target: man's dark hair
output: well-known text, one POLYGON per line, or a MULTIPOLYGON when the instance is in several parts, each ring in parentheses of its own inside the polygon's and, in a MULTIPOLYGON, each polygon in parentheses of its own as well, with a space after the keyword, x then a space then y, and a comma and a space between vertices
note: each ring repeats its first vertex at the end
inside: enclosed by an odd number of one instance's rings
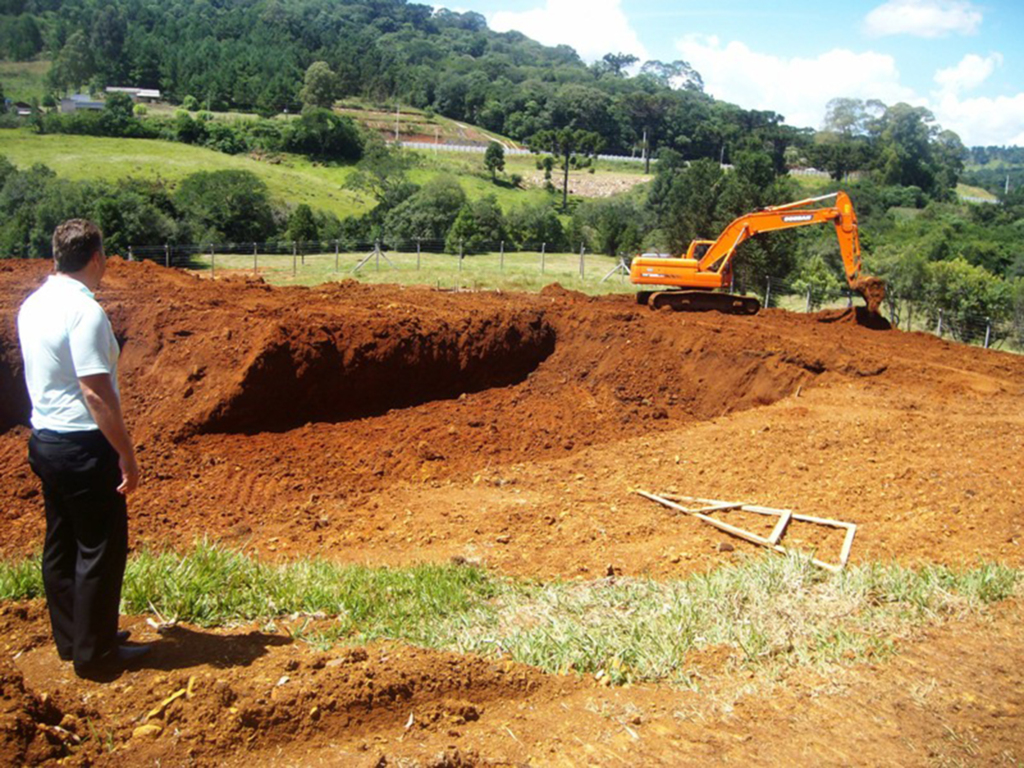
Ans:
POLYGON ((94 254, 103 249, 102 232, 93 222, 83 219, 72 219, 62 223, 55 229, 52 244, 56 271, 62 273, 71 273, 79 271, 87 265, 94 254))

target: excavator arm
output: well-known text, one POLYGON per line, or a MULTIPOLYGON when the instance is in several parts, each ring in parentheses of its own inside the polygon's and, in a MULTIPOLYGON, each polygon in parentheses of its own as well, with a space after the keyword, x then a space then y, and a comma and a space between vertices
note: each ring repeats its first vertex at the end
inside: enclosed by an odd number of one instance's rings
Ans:
POLYGON ((652 306, 671 306, 677 309, 703 309, 710 308, 748 313, 756 312, 760 305, 753 299, 722 294, 709 294, 708 291, 730 288, 732 277, 732 263, 739 246, 748 239, 761 233, 819 224, 834 224, 847 280, 852 289, 864 295, 870 310, 876 313, 884 294, 884 285, 879 279, 861 276, 862 263, 856 214, 847 193, 840 192, 768 208, 741 216, 730 223, 714 241, 694 241, 688 250, 686 257, 665 259, 642 257, 634 258, 631 270, 631 280, 636 284, 653 284, 671 286, 682 290, 639 294, 641 302, 653 297, 652 306), (835 203, 829 206, 817 205, 834 197, 835 203))
POLYGON ((851 285, 859 279, 862 264, 856 216, 848 196, 842 191, 830 195, 802 200, 784 205, 770 207, 737 218, 726 227, 697 263, 697 270, 722 273, 730 266, 739 245, 751 237, 762 233, 831 222, 835 225, 847 279, 851 285), (815 204, 834 197, 837 201, 833 207, 810 207, 815 204))

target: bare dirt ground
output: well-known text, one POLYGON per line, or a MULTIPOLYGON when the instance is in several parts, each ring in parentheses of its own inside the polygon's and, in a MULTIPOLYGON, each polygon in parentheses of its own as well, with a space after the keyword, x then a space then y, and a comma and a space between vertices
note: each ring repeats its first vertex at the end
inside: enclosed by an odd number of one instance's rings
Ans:
MULTIPOLYGON (((720 566, 757 550, 739 541, 732 552, 717 551, 722 535, 689 518, 675 517, 630 492, 642 488, 763 504, 858 523, 852 562, 1024 563, 1024 500, 1019 472, 1024 452, 1024 358, 861 325, 856 313, 793 314, 769 310, 750 318, 649 312, 623 297, 592 299, 552 286, 539 295, 458 294, 346 283, 313 289, 276 289, 242 279, 206 281, 155 266, 113 261, 101 295, 123 345, 121 386, 145 477, 131 504, 133 546, 187 546, 204 534, 269 559, 317 554, 344 562, 397 565, 466 557, 508 574, 549 579, 647 575, 669 579, 720 566)), ((937 626, 882 664, 851 666, 835 679, 795 670, 770 691, 710 665, 700 694, 658 686, 611 688, 503 662, 390 645, 320 654, 280 633, 183 629, 158 644, 151 664, 104 686, 79 681, 55 657, 40 604, 2 607, 0 759, 15 763, 56 757, 68 731, 99 733, 73 759, 112 763, 451 765, 793 762, 867 764, 996 764, 1023 760, 1020 606, 1012 600, 989 620, 937 626), (193 691, 168 704, 159 733, 136 732, 141 716, 193 679, 193 691)), ((45 276, 49 264, 0 261, 0 478, 5 556, 37 551, 42 539, 41 498, 24 458, 28 414, 13 323, 17 305, 45 276)), ((797 527, 786 539, 834 560, 841 534, 797 527)), ((128 619, 142 640, 148 636, 140 619, 128 619)))

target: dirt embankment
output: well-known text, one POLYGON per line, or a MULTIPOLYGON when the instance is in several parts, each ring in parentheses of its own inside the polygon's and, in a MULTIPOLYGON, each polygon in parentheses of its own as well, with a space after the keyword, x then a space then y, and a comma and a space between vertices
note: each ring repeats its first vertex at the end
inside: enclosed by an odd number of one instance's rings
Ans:
MULTIPOLYGON (((862 532, 855 555, 886 539, 930 541, 941 499, 970 491, 976 534, 942 541, 941 551, 913 544, 900 557, 967 554, 998 527, 1000 539, 984 543, 993 554, 1016 540, 1020 513, 992 516, 1018 499, 995 470, 1020 456, 1020 437, 1012 437, 1024 376, 1024 360, 950 344, 925 335, 866 329, 856 313, 800 315, 767 309, 754 317, 650 312, 624 297, 591 298, 553 286, 538 295, 461 294, 345 283, 315 288, 274 289, 246 278, 205 282, 183 272, 114 260, 100 295, 123 346, 121 373, 126 412, 139 448, 145 482, 132 502, 135 543, 185 545, 202 535, 278 554, 317 552, 349 561, 406 562, 468 554, 515 572, 584 575, 614 559, 628 572, 665 571, 658 552, 670 545, 659 515, 629 495, 629 488, 669 486, 700 496, 749 500, 882 525, 862 532), (969 473, 970 460, 931 459, 933 443, 960 451, 955 433, 969 430, 989 460, 969 473), (898 466, 899 503, 884 489, 898 466), (493 541, 510 534, 521 546, 496 548, 493 541), (930 478, 954 475, 939 488, 930 478)), ((17 305, 46 275, 45 263, 11 262, 0 266, 0 380, 6 385, 0 419, 0 485, 6 495, 4 551, 24 553, 38 547, 42 532, 37 483, 23 461, 28 410, 14 328, 17 305)))
MULTIPOLYGON (((315 554, 340 561, 395 565, 471 558, 501 572, 540 578, 679 577, 761 553, 743 541, 723 552, 721 533, 632 495, 634 487, 766 504, 858 523, 852 560, 963 563, 981 558, 1024 565, 1024 492, 1018 479, 1024 447, 1024 359, 863 324, 863 312, 798 315, 770 309, 752 317, 652 312, 619 297, 593 299, 553 286, 538 296, 448 293, 346 283, 315 289, 276 289, 244 279, 203 281, 185 273, 114 260, 101 296, 123 346, 121 385, 145 480, 130 503, 133 546, 188 546, 200 535, 270 558, 315 554)), ((795 670, 773 691, 747 692, 748 679, 696 658, 680 661, 702 672, 700 694, 657 686, 609 690, 588 679, 544 675, 525 666, 387 644, 320 654, 279 627, 207 631, 185 626, 160 639, 148 665, 104 686, 77 680, 51 648, 43 606, 0 606, 0 764, 42 763, 68 753, 77 764, 199 764, 485 765, 519 763, 827 762, 850 764, 992 763, 1022 759, 1019 608, 1013 603, 991 621, 942 627, 881 666, 860 666, 829 680, 795 670), (145 715, 182 690, 157 716, 145 715)), ((46 275, 46 263, 0 262, 0 484, 5 556, 38 551, 44 525, 38 484, 24 463, 28 410, 14 328, 16 307, 46 275)), ((794 525, 793 541, 834 560, 839 541, 794 525)), ((156 639, 136 617, 133 639, 156 639)))

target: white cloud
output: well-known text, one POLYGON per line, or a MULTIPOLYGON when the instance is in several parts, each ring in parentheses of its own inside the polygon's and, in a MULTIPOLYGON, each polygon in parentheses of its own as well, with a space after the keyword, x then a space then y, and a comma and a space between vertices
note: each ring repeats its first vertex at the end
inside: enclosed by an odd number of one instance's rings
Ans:
POLYGON ((689 36, 677 42, 679 53, 702 75, 708 94, 748 109, 771 110, 785 115, 787 124, 798 127, 821 127, 828 101, 836 97, 878 99, 888 105, 903 102, 931 109, 941 127, 955 131, 966 145, 1024 145, 1024 93, 993 98, 963 98, 961 92, 982 82, 1003 59, 998 53, 986 58, 967 56, 958 65, 938 72, 935 77, 942 90, 924 98, 900 83, 900 75, 893 57, 872 52, 859 53, 838 49, 813 58, 787 58, 753 51, 743 43, 734 41, 724 45, 716 38, 689 36))
POLYGON ((941 94, 954 94, 974 89, 986 80, 1003 61, 1001 53, 993 53, 984 59, 976 54, 968 54, 954 67, 938 70, 934 77, 935 82, 939 85, 941 94))
POLYGON ((487 18, 490 28, 496 31, 516 30, 546 45, 571 45, 584 60, 591 61, 599 59, 607 53, 627 53, 636 55, 642 62, 650 58, 622 9, 620 0, 592 0, 584 6, 575 0, 545 0, 544 6, 521 12, 499 11, 487 18))
POLYGON ((982 97, 961 100, 957 94, 949 93, 940 96, 931 108, 941 126, 957 133, 966 146, 1012 145, 1024 146, 1024 92, 1012 96, 982 97))
POLYGON ((904 34, 927 38, 936 38, 956 34, 968 35, 976 32, 983 19, 981 10, 964 0, 890 0, 870 11, 865 20, 866 31, 871 35, 880 36, 904 34))
POLYGON ((799 127, 820 127, 828 101, 836 97, 879 99, 888 104, 900 102, 919 103, 912 90, 903 86, 893 57, 872 52, 856 53, 841 49, 833 50, 814 58, 787 58, 756 52, 736 40, 723 46, 718 39, 688 36, 677 42, 679 52, 703 77, 706 91, 717 98, 734 103, 748 109, 772 110, 784 115, 788 124, 799 127))

